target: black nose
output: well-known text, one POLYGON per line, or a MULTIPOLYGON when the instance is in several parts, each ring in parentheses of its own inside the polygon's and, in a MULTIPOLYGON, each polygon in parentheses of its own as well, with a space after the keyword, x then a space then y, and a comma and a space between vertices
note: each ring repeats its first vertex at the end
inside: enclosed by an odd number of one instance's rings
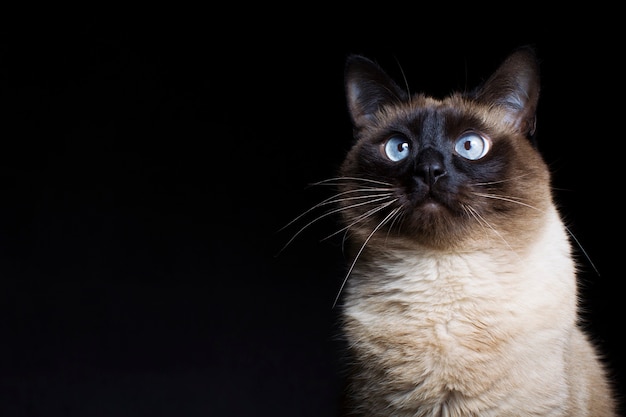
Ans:
POLYGON ((446 174, 443 157, 441 153, 432 148, 426 148, 419 153, 416 163, 414 176, 422 181, 429 186, 431 186, 440 178, 446 174))

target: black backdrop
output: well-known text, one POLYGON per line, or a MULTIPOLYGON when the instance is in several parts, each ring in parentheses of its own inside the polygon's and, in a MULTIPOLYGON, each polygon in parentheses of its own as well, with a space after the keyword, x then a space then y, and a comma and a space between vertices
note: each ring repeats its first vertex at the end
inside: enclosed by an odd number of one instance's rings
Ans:
POLYGON ((611 363, 619 390, 626 379, 621 334, 624 309, 619 289, 623 225, 621 202, 623 118, 616 29, 605 20, 587 32, 592 15, 504 23, 475 21, 461 12, 458 19, 400 13, 393 21, 373 14, 368 21, 345 12, 306 10, 247 10, 247 18, 208 11, 106 14, 95 10, 64 17, 19 15, 2 42, 3 132, 0 141, 0 416, 336 416, 343 383, 341 347, 337 337, 337 309, 331 308, 345 271, 340 236, 322 240, 336 229, 332 217, 323 219, 300 234, 279 256, 275 256, 304 222, 280 232, 283 225, 329 194, 306 185, 332 176, 352 140, 343 94, 343 63, 348 53, 362 53, 378 61, 397 78, 405 74, 411 88, 439 95, 474 85, 489 74, 514 47, 527 44, 535 46, 542 62, 542 84, 538 125, 538 143, 553 171, 556 196, 570 227, 599 271, 580 255, 583 317, 611 363))

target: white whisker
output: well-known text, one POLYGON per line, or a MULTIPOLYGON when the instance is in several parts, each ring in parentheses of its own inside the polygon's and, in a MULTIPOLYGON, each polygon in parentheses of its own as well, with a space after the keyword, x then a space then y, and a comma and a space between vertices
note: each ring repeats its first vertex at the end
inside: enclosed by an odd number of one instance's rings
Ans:
POLYGON ((527 173, 524 173, 514 177, 503 179, 502 180, 485 182, 475 183, 472 185, 482 186, 487 185, 491 185, 505 183, 507 182, 516 180, 527 176, 531 174, 527 173))
POLYGON ((582 245, 570 229, 566 226, 564 226, 566 230, 571 237, 575 242, 576 244, 590 264, 598 276, 600 276, 600 274, 599 270, 598 270, 588 254, 585 250, 582 245))
POLYGON ((543 212, 542 210, 538 209, 538 208, 525 203, 521 201, 515 197, 511 197, 503 196, 495 194, 489 194, 485 193, 473 192, 473 194, 483 197, 488 198, 496 199, 513 203, 521 205, 538 211, 543 212))
POLYGON ((337 295, 333 303, 333 308, 335 307, 338 300, 344 288, 348 278, 352 272, 356 263, 367 244, 372 237, 387 221, 398 213, 402 209, 401 207, 397 207, 389 213, 385 217, 373 230, 364 241, 356 255, 349 269, 346 274, 342 283, 340 287, 337 295))
POLYGON ((319 181, 311 184, 311 186, 324 185, 337 185, 342 184, 349 183, 353 181, 358 181, 371 183, 380 185, 384 185, 392 188, 393 184, 386 182, 379 181, 366 178, 354 177, 334 177, 336 178, 331 178, 319 181))
MULTIPOLYGON (((543 213, 544 211, 538 208, 520 201, 517 197, 510 197, 492 194, 473 192, 475 195, 487 198, 497 199, 521 205, 529 208, 543 213)), ((600 276, 599 271, 582 245, 570 229, 566 226, 564 226, 566 230, 589 263, 598 276, 600 276)), ((478 220, 478 214, 472 207, 468 206, 467 207, 475 218, 478 220)), ((493 231, 497 233, 492 227, 487 224, 493 231)))
POLYGON ((344 207, 340 207, 329 211, 315 218, 306 224, 295 233, 280 250, 277 255, 277 256, 285 250, 297 236, 310 226, 320 220, 333 214, 346 210, 365 205, 371 204, 376 202, 385 200, 391 198, 391 195, 385 195, 385 196, 377 198, 363 202, 350 205, 344 207))
POLYGON ((517 256, 517 252, 513 249, 505 238, 487 221, 482 217, 478 211, 471 206, 465 204, 465 206, 477 221, 486 226, 496 235, 500 238, 505 245, 517 256))
POLYGON ((398 223, 398 229, 400 229, 401 220, 404 216, 405 215, 405 211, 403 209, 398 215, 393 218, 391 223, 389 226, 387 234, 387 236, 388 238, 395 224, 398 223))
POLYGON ((374 197, 380 197, 386 195, 390 195, 389 190, 385 188, 366 188, 364 189, 350 190, 339 193, 324 200, 303 212, 278 230, 279 232, 285 229, 296 222, 303 217, 314 210, 323 206, 333 204, 344 201, 355 199, 362 199, 374 197), (364 192, 369 192, 371 191, 386 191, 386 194, 379 194, 367 195, 344 198, 338 198, 341 196, 346 194, 350 194, 364 192))
POLYGON ((353 226, 363 221, 374 214, 384 209, 399 200, 396 198, 370 210, 362 214, 356 218, 353 222, 348 225, 329 235, 322 239, 323 240, 329 239, 329 238, 349 229, 353 226))

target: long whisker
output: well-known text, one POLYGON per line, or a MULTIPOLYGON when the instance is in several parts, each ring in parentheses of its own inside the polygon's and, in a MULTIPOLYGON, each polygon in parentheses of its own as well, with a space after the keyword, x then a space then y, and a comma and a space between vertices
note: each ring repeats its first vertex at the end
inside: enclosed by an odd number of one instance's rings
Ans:
POLYGON ((481 218, 478 217, 474 208, 466 204, 462 204, 462 208, 468 216, 474 218, 481 227, 486 231, 486 228, 481 218))
POLYGON ((350 190, 339 193, 324 200, 303 212, 278 230, 279 232, 285 229, 309 213, 318 208, 323 206, 337 203, 342 201, 346 201, 352 199, 361 199, 373 197, 378 197, 386 194, 378 194, 350 197, 343 199, 339 198, 340 196, 348 194, 367 192, 382 191, 386 191, 388 195, 389 193, 387 188, 365 188, 363 189, 350 190))
POLYGON ((468 209, 477 220, 492 230, 492 232, 498 236, 511 251, 513 253, 517 256, 517 251, 516 253, 507 241, 496 229, 491 226, 491 224, 482 217, 479 212, 472 207, 468 205, 464 206, 468 209))
MULTIPOLYGON (((473 194, 487 198, 497 199, 514 203, 542 212, 544 211, 538 208, 520 201, 514 197, 507 197, 499 195, 493 194, 487 194, 483 193, 473 192, 473 194)), ((589 255, 584 248, 581 243, 567 226, 564 225, 565 230, 566 230, 589 263, 598 276, 600 276, 600 273, 589 255)), ((468 206, 474 214, 475 210, 474 209, 468 206)), ((478 219, 475 215, 474 217, 478 219)))
POLYGON ((353 226, 363 221, 367 218, 380 211, 399 200, 396 198, 390 201, 389 201, 362 214, 356 218, 353 222, 348 225, 329 235, 322 239, 322 241, 330 238, 340 233, 349 229, 353 226))
POLYGON ((316 222, 324 218, 341 211, 373 203, 378 201, 382 201, 386 199, 390 198, 390 196, 385 196, 363 202, 350 205, 349 206, 341 207, 331 210, 315 218, 306 224, 295 233, 279 251, 276 256, 277 256, 285 250, 297 236, 310 226, 316 222))
POLYGON ((336 185, 344 183, 350 183, 348 182, 358 181, 382 185, 389 187, 393 186, 393 184, 386 182, 379 181, 366 178, 356 177, 333 177, 335 178, 330 178, 323 180, 310 184, 310 186, 325 185, 336 185))
POLYGON ((337 295, 333 303, 333 308, 335 307, 344 288, 348 278, 352 272, 362 252, 371 238, 387 221, 398 213, 402 209, 401 207, 397 207, 389 213, 385 217, 373 230, 364 241, 356 255, 349 269, 346 274, 342 283, 340 287, 337 295))
POLYGON ((473 192, 475 195, 483 197, 488 198, 496 199, 509 202, 518 204, 541 212, 543 211, 539 209, 538 208, 525 203, 514 197, 508 197, 495 194, 489 194, 485 193, 473 192))
POLYGON ((581 251, 590 264, 591 266, 598 276, 600 276, 600 273, 588 254, 585 250, 582 245, 570 229, 566 226, 565 227, 565 228, 568 233, 575 242, 578 247, 581 251))
POLYGON ((482 186, 487 185, 491 185, 504 183, 522 178, 527 176, 531 174, 527 173, 524 173, 524 174, 517 175, 517 176, 495 181, 485 182, 474 183, 473 185, 482 186))
POLYGON ((393 218, 390 225, 389 226, 387 236, 388 238, 391 233, 394 226, 394 225, 398 224, 398 230, 399 230, 401 226, 402 220, 404 218, 406 211, 402 210, 398 215, 393 218))

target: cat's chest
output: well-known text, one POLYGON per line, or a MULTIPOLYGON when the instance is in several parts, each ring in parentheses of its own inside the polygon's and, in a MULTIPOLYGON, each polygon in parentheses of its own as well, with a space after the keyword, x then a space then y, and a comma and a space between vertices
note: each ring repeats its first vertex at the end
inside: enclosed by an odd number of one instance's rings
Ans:
POLYGON ((486 379, 486 364, 499 362, 502 369, 508 369, 506 360, 499 353, 507 349, 525 332, 522 328, 527 325, 518 318, 526 315, 524 303, 512 295, 516 290, 515 265, 493 269, 495 265, 486 263, 478 257, 453 256, 449 257, 425 257, 390 263, 383 267, 365 267, 356 271, 353 282, 345 300, 344 320, 346 333, 353 347, 372 369, 383 369, 399 390, 405 389, 403 381, 421 381, 436 393, 442 390, 456 390, 470 394, 474 393, 471 380, 486 379))
MULTIPOLYGON (((494 262, 493 254, 478 252, 474 254, 456 254, 413 256, 397 253, 381 262, 371 260, 355 269, 345 298, 344 313, 347 331, 352 340, 358 340, 372 351, 396 351, 398 355, 420 355, 439 359, 444 357, 464 363, 467 359, 496 352, 543 324, 545 319, 553 313, 559 288, 550 283, 544 275, 540 264, 513 255, 508 261, 494 262)), ((562 320, 563 311, 557 311, 553 319, 562 320)), ((560 288, 561 294, 567 290, 560 288)))
POLYGON ((463 391, 472 390, 470 381, 488 377, 483 374, 490 364, 498 363, 499 369, 508 370, 514 357, 501 354, 505 351, 524 351, 523 356, 531 358, 536 354, 531 346, 553 345, 574 322, 575 302, 573 272, 562 247, 553 240, 547 239, 524 253, 501 250, 455 254, 423 253, 387 252, 385 258, 367 257, 354 271, 350 279, 344 305, 344 329, 351 344, 368 363, 389 373, 391 378, 421 380, 425 374, 433 372, 428 379, 436 387, 447 386, 452 381, 452 387, 463 391))
POLYGON ((469 314, 475 307, 483 311, 490 309, 488 305, 511 301, 510 292, 516 285, 518 270, 514 264, 508 263, 497 266, 485 254, 459 255, 437 255, 415 256, 409 253, 398 252, 384 259, 369 261, 355 268, 351 280, 347 302, 348 306, 360 311, 365 315, 372 314, 378 318, 399 313, 409 316, 414 315, 424 318, 436 318, 448 319, 469 314))

